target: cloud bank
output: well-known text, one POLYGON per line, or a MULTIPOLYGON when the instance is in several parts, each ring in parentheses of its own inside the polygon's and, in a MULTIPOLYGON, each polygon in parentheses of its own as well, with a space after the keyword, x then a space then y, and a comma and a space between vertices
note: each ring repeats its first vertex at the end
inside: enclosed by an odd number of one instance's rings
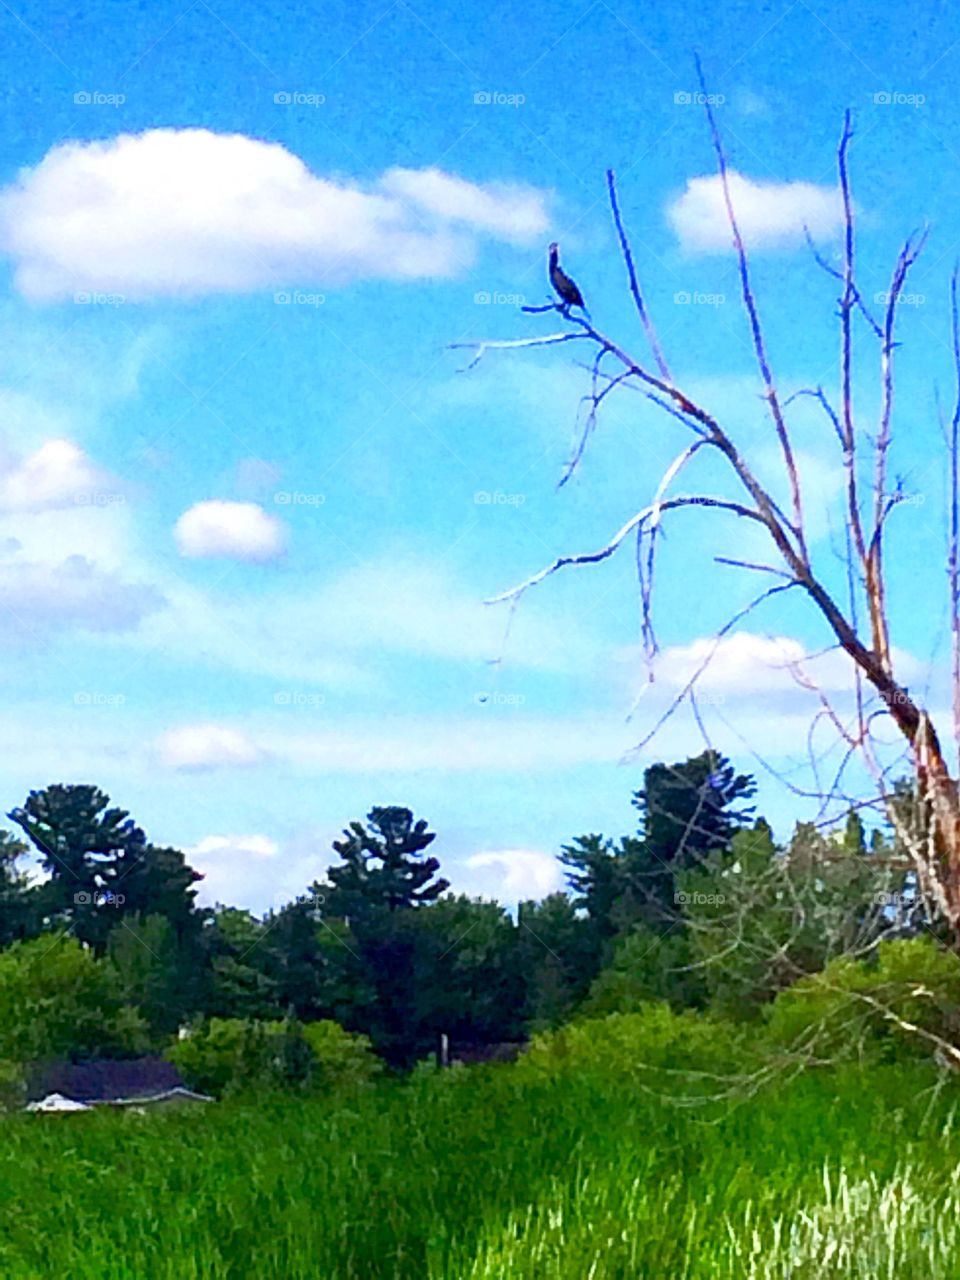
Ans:
POLYGON ((57 300, 80 294, 122 295, 126 300, 191 296, 302 284, 336 285, 359 279, 414 279, 451 276, 472 259, 478 236, 521 244, 542 236, 548 225, 544 192, 503 183, 476 184, 437 169, 390 169, 368 186, 313 174, 301 159, 278 144, 201 129, 155 129, 103 141, 59 144, 0 194, 0 233, 5 250, 15 258, 15 286, 30 299, 57 300))

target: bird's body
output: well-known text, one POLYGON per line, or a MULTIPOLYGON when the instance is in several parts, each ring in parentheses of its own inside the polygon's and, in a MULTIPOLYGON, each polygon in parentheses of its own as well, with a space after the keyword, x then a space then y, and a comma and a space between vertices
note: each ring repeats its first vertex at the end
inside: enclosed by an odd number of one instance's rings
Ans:
POLYGON ((551 285, 559 296, 563 305, 562 309, 566 311, 575 306, 580 308, 589 317, 579 286, 563 271, 559 264, 559 251, 557 243, 552 243, 549 247, 549 277, 551 285))

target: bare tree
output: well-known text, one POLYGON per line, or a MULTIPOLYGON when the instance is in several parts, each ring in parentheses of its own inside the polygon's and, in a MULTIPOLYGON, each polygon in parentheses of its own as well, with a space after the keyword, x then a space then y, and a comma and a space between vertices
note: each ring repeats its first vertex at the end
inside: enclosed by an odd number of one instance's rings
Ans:
MULTIPOLYGON (((650 355, 636 355, 589 319, 572 316, 558 303, 523 310, 559 314, 565 328, 539 336, 455 343, 473 351, 472 368, 489 352, 522 352, 572 343, 589 352, 590 387, 582 430, 562 484, 577 466, 605 401, 622 390, 637 391, 683 425, 690 438, 665 471, 651 498, 599 550, 563 556, 488 603, 508 602, 514 608, 527 591, 563 568, 606 561, 631 537, 636 538, 644 652, 651 662, 658 649, 652 614, 655 555, 665 516, 690 508, 733 514, 767 532, 772 552, 769 564, 717 555, 716 561, 776 580, 715 633, 715 646, 758 605, 789 591, 803 593, 853 663, 856 714, 846 718, 798 663, 792 674, 820 700, 818 719, 830 722, 844 747, 843 762, 822 798, 838 797, 842 772, 854 756, 866 764, 913 865, 918 891, 932 916, 941 918, 960 939, 960 801, 957 783, 927 709, 898 677, 890 636, 886 584, 887 521, 898 504, 908 499, 899 482, 889 488, 888 459, 894 428, 896 322, 906 279, 925 243, 925 232, 909 235, 896 260, 880 316, 872 315, 857 284, 855 217, 847 159, 853 134, 850 113, 846 114, 837 152, 839 194, 843 211, 842 268, 832 267, 809 241, 817 263, 838 283, 839 385, 831 395, 821 386, 805 388, 785 400, 777 389, 734 201, 725 148, 701 72, 706 113, 737 266, 741 299, 767 411, 777 440, 786 501, 782 507, 718 415, 674 380, 646 304, 621 210, 613 171, 607 174, 609 204, 630 291, 650 355), (811 554, 801 481, 789 420, 790 404, 804 396, 821 409, 842 466, 847 600, 829 588, 825 567, 811 554), (902 738, 916 781, 920 821, 904 823, 902 806, 893 805, 889 771, 881 762, 876 731, 880 719, 892 720, 902 738), (855 325, 866 325, 879 349, 880 416, 871 433, 854 413, 855 325), (673 494, 671 488, 695 457, 707 451, 722 456, 734 485, 734 497, 703 493, 673 494)), ((952 282, 953 351, 958 383, 956 406, 947 428, 950 484, 950 521, 947 570, 953 651, 953 729, 960 752, 960 524, 958 497, 958 438, 960 434, 960 330, 956 273, 952 282)), ((695 684, 709 662, 708 657, 652 731, 685 699, 695 700, 695 684)))

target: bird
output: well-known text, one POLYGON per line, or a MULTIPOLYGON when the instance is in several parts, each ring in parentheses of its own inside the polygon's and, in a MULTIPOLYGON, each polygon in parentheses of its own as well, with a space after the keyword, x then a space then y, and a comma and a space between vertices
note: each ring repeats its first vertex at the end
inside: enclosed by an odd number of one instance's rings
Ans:
POLYGON ((559 248, 557 242, 549 244, 549 277, 551 285, 559 296, 563 304, 561 310, 565 313, 569 313, 570 308, 575 306, 580 308, 589 319, 590 315, 584 303, 583 297, 578 286, 563 270, 559 264, 559 248))

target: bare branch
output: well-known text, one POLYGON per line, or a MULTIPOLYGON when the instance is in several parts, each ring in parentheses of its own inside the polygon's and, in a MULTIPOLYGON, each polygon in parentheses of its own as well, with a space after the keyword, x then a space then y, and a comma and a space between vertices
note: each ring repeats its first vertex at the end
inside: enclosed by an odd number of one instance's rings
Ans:
POLYGON ((727 159, 700 61, 697 56, 696 67, 717 160, 728 220, 732 232, 738 263, 742 297, 749 321, 756 358, 766 392, 766 398, 779 440, 791 489, 794 530, 796 534, 802 559, 806 563, 808 559, 803 530, 803 515, 799 479, 789 435, 774 384, 756 303, 753 294, 746 251, 733 205, 730 189, 727 159))
POLYGON ((550 346, 570 341, 581 340, 590 336, 588 334, 568 332, 560 333, 531 338, 503 340, 490 339, 467 342, 450 343, 448 349, 467 349, 476 351, 475 358, 459 372, 466 372, 476 367, 488 350, 503 350, 550 346))
POLYGON ((595 563, 609 559, 634 529, 651 518, 655 511, 660 512, 676 508, 703 506, 728 510, 740 516, 765 524, 765 520, 756 512, 736 502, 705 496, 691 496, 674 498, 650 505, 634 515, 614 536, 606 545, 595 552, 560 557, 548 566, 516 586, 483 602, 488 606, 516 599, 523 595, 528 590, 561 569, 570 566, 595 563))
POLYGON ((656 333, 644 302, 633 260, 628 238, 625 231, 617 199, 615 174, 613 170, 607 170, 607 181, 610 204, 620 244, 622 255, 627 269, 631 293, 651 350, 661 376, 667 382, 674 381, 662 353, 656 333))

